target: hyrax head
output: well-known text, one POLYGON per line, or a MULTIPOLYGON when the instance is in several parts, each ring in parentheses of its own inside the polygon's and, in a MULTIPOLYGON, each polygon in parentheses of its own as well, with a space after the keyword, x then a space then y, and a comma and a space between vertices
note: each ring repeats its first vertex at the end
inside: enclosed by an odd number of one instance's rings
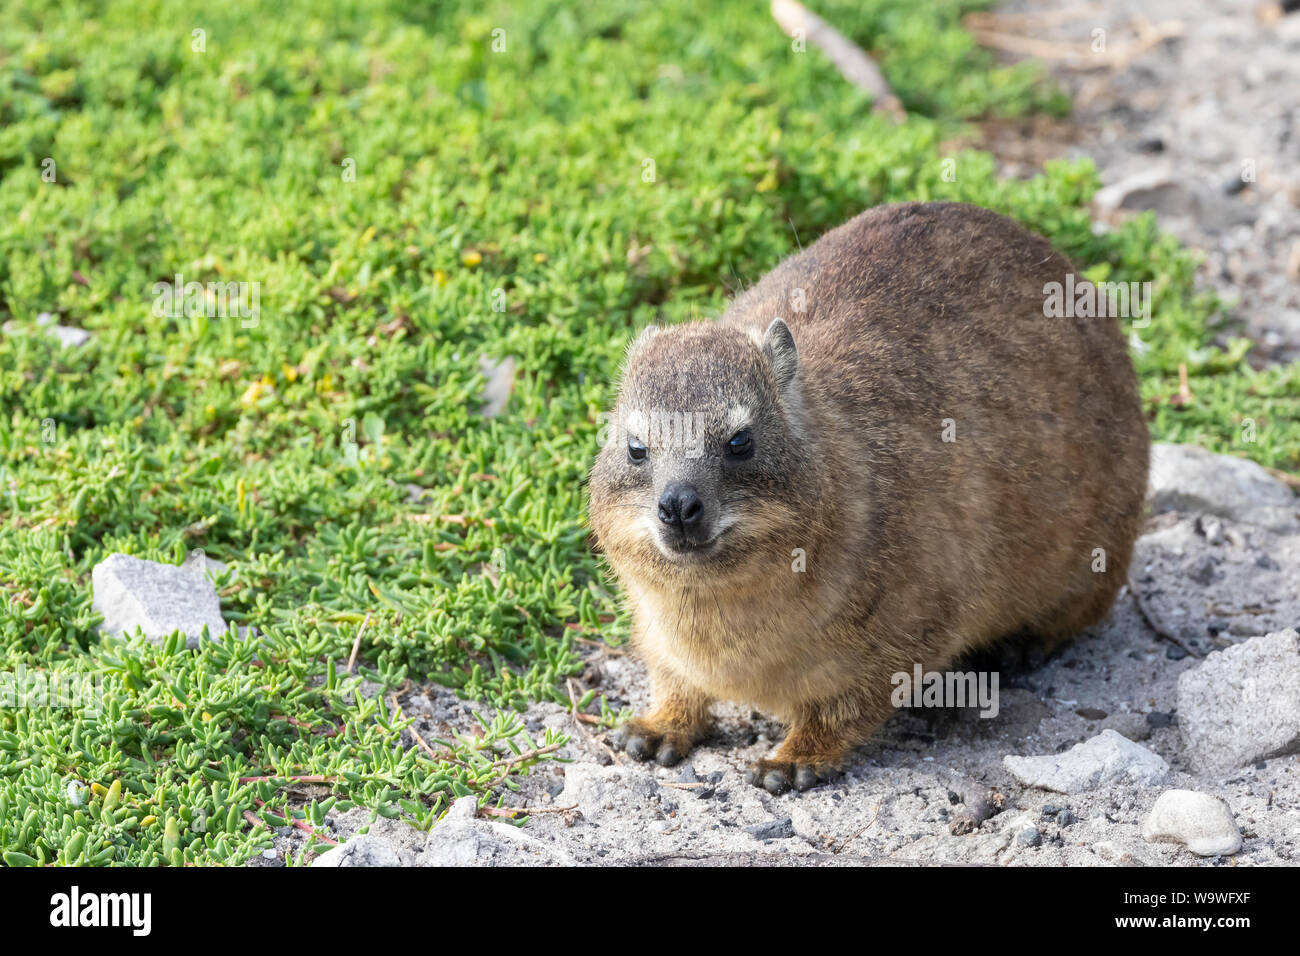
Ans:
POLYGON ((785 322, 776 318, 762 336, 710 323, 693 323, 664 329, 648 328, 630 348, 618 400, 590 481, 592 524, 602 548, 621 576, 683 582, 758 573, 767 558, 788 553, 800 533, 798 499, 807 463, 795 343, 785 322))

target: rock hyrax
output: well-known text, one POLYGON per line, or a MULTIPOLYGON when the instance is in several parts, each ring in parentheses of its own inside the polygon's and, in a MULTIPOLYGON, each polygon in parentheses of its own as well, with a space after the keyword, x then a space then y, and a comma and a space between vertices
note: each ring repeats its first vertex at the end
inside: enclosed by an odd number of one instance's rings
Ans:
POLYGON ((870 209, 787 260, 739 297, 720 320, 646 329, 629 350, 614 417, 618 426, 599 454, 590 478, 590 522, 632 608, 632 645, 650 668, 655 708, 630 722, 624 740, 630 754, 672 765, 708 732, 712 700, 733 700, 766 709, 790 725, 779 751, 753 767, 748 778, 774 792, 823 780, 892 713, 893 674, 945 669, 958 655, 1016 633, 1053 643, 1102 619, 1123 582, 1142 512, 1150 443, 1123 334, 1115 318, 1047 318, 1045 285, 1064 281, 1072 266, 1045 241, 1003 216, 965 204, 911 203, 870 209))

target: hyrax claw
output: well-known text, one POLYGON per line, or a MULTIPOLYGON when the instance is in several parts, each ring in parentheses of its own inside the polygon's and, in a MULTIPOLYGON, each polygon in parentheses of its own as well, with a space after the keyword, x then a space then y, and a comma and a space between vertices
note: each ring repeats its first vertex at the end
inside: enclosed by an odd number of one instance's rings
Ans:
POLYGON ((621 746, 627 754, 637 760, 642 762, 654 760, 658 765, 666 767, 674 766, 690 753, 692 746, 690 736, 675 732, 659 732, 652 729, 643 722, 635 720, 628 725, 621 738, 621 746))

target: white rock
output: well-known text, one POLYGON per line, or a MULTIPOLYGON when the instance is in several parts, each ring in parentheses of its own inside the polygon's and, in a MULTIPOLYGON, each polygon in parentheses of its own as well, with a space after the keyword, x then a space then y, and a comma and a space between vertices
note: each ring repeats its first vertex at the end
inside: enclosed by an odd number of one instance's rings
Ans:
POLYGON ((60 342, 61 346, 65 348, 78 346, 85 343, 91 337, 91 333, 81 328, 59 325, 55 325, 49 330, 60 342))
POLYGON ((532 836, 520 828, 507 823, 476 820, 477 800, 473 796, 459 799, 429 834, 427 842, 415 859, 414 866, 569 866, 575 862, 567 853, 532 836))
POLYGON ((220 600, 211 580, 182 566, 168 565, 115 553, 96 565, 92 572, 93 608, 104 615, 102 630, 117 636, 133 634, 137 628, 142 629, 146 638, 157 644, 175 630, 185 633, 188 647, 197 648, 204 626, 213 638, 225 632, 226 624, 221 614, 220 600))
POLYGON ((90 338, 90 333, 82 328, 64 326, 56 323, 55 316, 51 313, 40 313, 37 317, 37 324, 59 340, 63 348, 74 347, 82 344, 90 338))
POLYGON ((398 867, 412 864, 409 855, 404 859, 394 847, 379 835, 362 834, 355 836, 344 843, 334 847, 319 855, 312 863, 312 867, 398 867))
POLYGON ((441 821, 441 826, 450 823, 467 823, 476 820, 478 807, 477 798, 468 796, 456 799, 441 821))
POLYGON ((1186 845, 1192 852, 1202 856, 1232 855, 1239 851, 1242 845, 1242 838, 1229 807, 1221 798, 1190 790, 1174 789, 1166 792, 1159 797, 1143 825, 1143 838, 1148 842, 1180 843, 1186 845))
POLYGON ((1010 755, 1004 757, 1004 766, 1021 784, 1066 794, 1075 794, 1113 783, 1152 785, 1166 780, 1169 770, 1165 761, 1157 755, 1108 728, 1100 734, 1060 754, 1026 757, 1010 755))
POLYGON ((1169 511, 1202 512, 1269 527, 1293 525, 1299 501, 1289 487, 1256 463, 1232 456, 1214 454, 1196 445, 1158 443, 1152 446, 1148 494, 1148 501, 1154 514, 1169 511))
POLYGON ((616 765, 605 767, 591 763, 574 763, 565 767, 565 788, 557 800, 558 805, 577 805, 586 817, 598 816, 611 803, 618 811, 648 812, 657 817, 659 813, 650 805, 650 799, 657 794, 659 787, 649 772, 633 767, 616 765))
MULTIPOLYGON (((58 339, 63 348, 80 346, 91 337, 91 333, 81 328, 60 325, 56 323, 56 317, 51 313, 45 312, 39 314, 36 319, 36 325, 48 335, 58 339)), ((21 333, 21 327, 12 320, 5 323, 2 329, 6 334, 21 333)))
POLYGON ((1198 770, 1226 770, 1300 750, 1300 636, 1294 628, 1258 637, 1210 655, 1197 666, 1179 675, 1177 701, 1180 733, 1187 752, 1198 770))
POLYGON ((801 803, 792 803, 789 807, 789 816, 796 835, 820 850, 825 845, 822 836, 825 831, 820 822, 801 803))
POLYGON ((66 349, 80 345, 91 336, 85 329, 79 329, 72 325, 63 325, 57 324, 52 312, 42 312, 36 318, 36 323, 47 332, 59 340, 60 345, 66 349))
POLYGON ((518 866, 573 865, 573 860, 567 853, 510 824, 477 818, 477 798, 470 796, 458 799, 428 835, 400 821, 378 820, 371 824, 367 833, 355 835, 345 843, 320 855, 311 865, 320 867, 473 866, 518 866))

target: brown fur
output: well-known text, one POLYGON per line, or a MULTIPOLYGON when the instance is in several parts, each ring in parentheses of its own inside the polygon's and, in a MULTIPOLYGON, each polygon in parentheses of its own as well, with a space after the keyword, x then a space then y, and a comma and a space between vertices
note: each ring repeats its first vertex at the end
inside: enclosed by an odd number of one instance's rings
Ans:
POLYGON ((965 204, 915 203, 870 209, 784 262, 738 298, 721 320, 646 332, 630 351, 616 413, 621 423, 648 407, 693 413, 702 424, 701 455, 682 455, 684 428, 648 441, 649 462, 630 464, 623 431, 601 449, 590 483, 592 525, 633 609, 633 641, 651 671, 657 708, 628 732, 638 753, 672 763, 707 732, 709 702, 729 698, 769 710, 792 726, 777 756, 755 768, 757 783, 805 785, 835 766, 890 715, 893 673, 943 669, 960 654, 1024 630, 1054 643, 1102 619, 1124 580, 1145 494, 1149 442, 1122 333, 1115 319, 1044 317, 1044 283, 1064 282, 1071 265, 1045 242, 1004 217, 965 204), (702 554, 670 555, 655 543, 655 504, 668 481, 694 481, 717 528, 736 522, 702 554), (756 444, 752 460, 735 464, 724 451, 731 431, 746 415, 756 444), (797 349, 797 373, 791 353, 763 333, 777 317, 785 319, 797 349), (956 441, 942 441, 944 419, 955 420, 956 441), (806 571, 792 570, 795 548, 806 554, 806 571), (1106 571, 1091 569, 1097 548, 1105 550, 1106 571))

